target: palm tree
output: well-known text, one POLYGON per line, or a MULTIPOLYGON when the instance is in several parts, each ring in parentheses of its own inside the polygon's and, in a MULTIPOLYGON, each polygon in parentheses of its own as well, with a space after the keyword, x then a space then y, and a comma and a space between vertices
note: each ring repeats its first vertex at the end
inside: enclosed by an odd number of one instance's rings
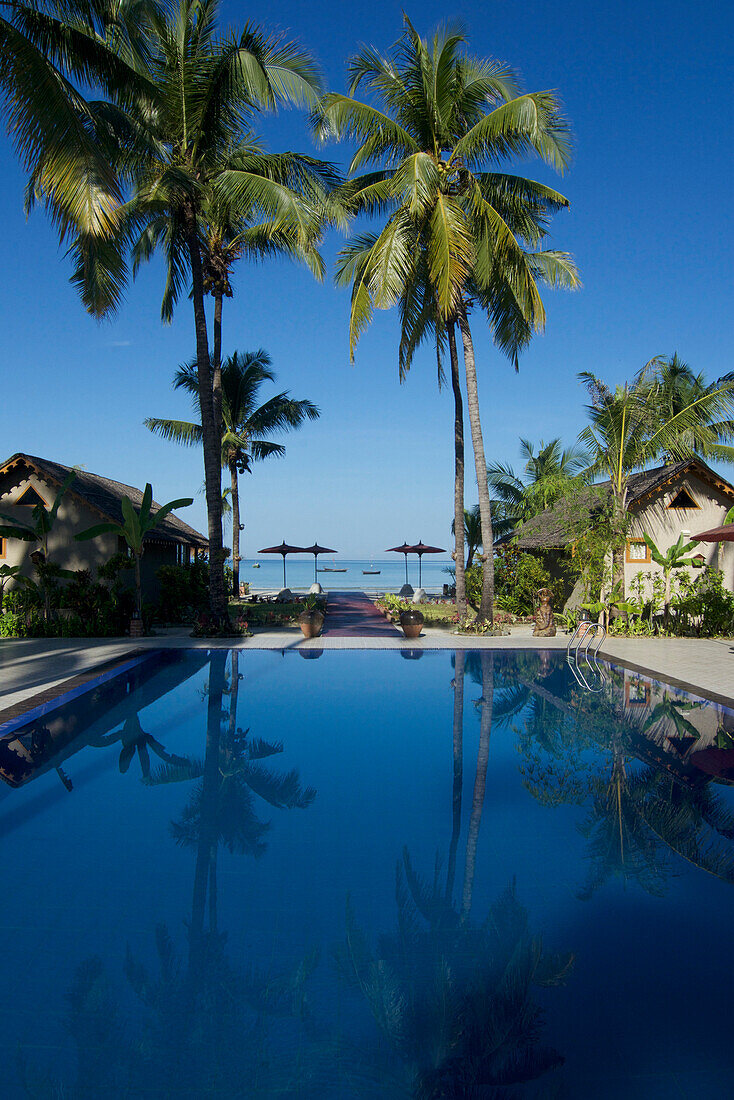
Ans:
POLYGON ((444 892, 436 873, 429 883, 416 874, 406 848, 396 874, 397 927, 393 933, 380 935, 374 950, 356 922, 352 906, 348 905, 346 942, 337 955, 341 974, 361 992, 384 1039, 376 1050, 365 1050, 363 1040, 352 1052, 360 1074, 356 1078, 367 1086, 365 1094, 424 1098, 487 1096, 501 1100, 517 1094, 513 1086, 532 1082, 563 1063, 562 1056, 542 1041, 542 1019, 534 997, 534 986, 561 985, 574 962, 571 954, 550 953, 530 931, 527 912, 518 900, 514 883, 500 894, 481 923, 475 924, 464 918, 444 892))
POLYGON ((692 446, 695 435, 703 422, 711 423, 729 415, 734 409, 734 379, 724 380, 713 389, 709 387, 671 415, 665 412, 661 397, 662 385, 655 375, 661 364, 660 358, 653 358, 639 371, 632 383, 627 382, 613 391, 605 383, 590 372, 580 372, 579 377, 592 399, 586 409, 591 423, 579 434, 579 442, 590 451, 591 461, 587 472, 589 476, 604 474, 610 480, 612 493, 613 579, 624 594, 624 542, 628 519, 628 480, 633 471, 642 469, 661 454, 669 455, 677 461, 693 456, 692 446))
POLYGON ((547 444, 541 439, 536 453, 533 442, 521 438, 521 453, 525 460, 522 476, 518 476, 510 465, 501 463, 490 464, 487 469, 489 485, 496 498, 493 502, 494 508, 502 514, 507 530, 512 530, 524 521, 552 506, 558 499, 567 494, 572 487, 580 483, 582 472, 588 464, 589 456, 580 448, 563 448, 559 438, 554 438, 547 444))
MULTIPOLYGON (((480 616, 491 620, 493 589, 491 514, 479 406, 476 368, 469 316, 475 303, 485 312, 497 344, 517 365, 518 354, 545 320, 537 283, 573 286, 579 284, 571 257, 557 251, 537 251, 551 212, 569 204, 561 194, 532 180, 494 171, 494 163, 533 151, 561 170, 569 159, 568 133, 551 92, 516 95, 516 83, 508 70, 494 61, 473 59, 465 52, 465 37, 458 29, 442 28, 428 42, 420 38, 406 17, 404 34, 388 58, 364 47, 350 62, 350 95, 326 94, 318 116, 321 136, 353 137, 359 145, 350 165, 350 174, 370 165, 373 169, 350 181, 344 193, 353 213, 388 214, 383 230, 356 236, 340 254, 337 282, 351 285, 350 353, 377 309, 400 304, 404 346, 412 347, 429 328, 441 335, 458 324, 462 339, 467 398, 479 494, 482 540, 486 559, 480 616), (374 95, 377 107, 361 102, 354 97, 363 85, 374 95)), ((463 522, 463 503, 454 516, 457 532, 463 522)))
MULTIPOLYGON (((695 374, 689 365, 682 361, 677 352, 671 357, 657 360, 652 380, 657 389, 656 403, 661 424, 671 420, 675 415, 734 379, 734 374, 728 374, 708 384, 702 373, 695 374)), ((686 429, 681 429, 679 442, 692 453, 696 453, 709 460, 725 462, 734 462, 734 447, 727 445, 734 441, 734 419, 721 420, 704 405, 697 405, 697 421, 686 429)), ((664 460, 669 463, 677 461, 674 452, 664 451, 664 460)))
MULTIPOLYGON (((259 404, 259 392, 263 383, 276 380, 270 367, 271 359, 263 348, 255 352, 233 353, 222 366, 222 429, 221 444, 222 466, 229 469, 231 483, 233 593, 236 598, 239 592, 240 522, 239 474, 251 471, 251 462, 285 454, 284 446, 267 438, 275 433, 296 429, 307 419, 314 420, 320 416, 319 410, 311 401, 293 399, 284 391, 259 404)), ((149 429, 164 438, 188 445, 200 445, 202 438, 201 424, 148 417, 144 422, 149 429)), ((199 405, 199 381, 196 362, 180 367, 174 378, 174 387, 187 390, 199 405)))
MULTIPOLYGON (((250 136, 250 122, 257 109, 271 109, 282 103, 315 106, 320 84, 314 61, 299 47, 249 25, 239 35, 216 37, 217 0, 183 0, 179 8, 153 9, 144 57, 134 58, 122 47, 123 56, 138 71, 146 93, 116 106, 114 123, 125 140, 119 167, 131 184, 132 196, 124 209, 124 231, 90 263, 79 241, 77 280, 88 308, 101 315, 115 308, 126 279, 125 250, 132 243, 134 267, 160 248, 165 254, 168 269, 163 311, 171 310, 178 296, 190 286, 193 303, 210 548, 210 603, 215 620, 227 617, 227 596, 224 585, 221 516, 221 439, 205 312, 207 232, 214 224, 214 211, 225 211, 230 225, 239 217, 249 224, 255 213, 275 230, 292 223, 301 226, 304 248, 309 247, 319 232, 323 211, 316 203, 296 194, 281 177, 301 170, 284 167, 280 176, 264 163, 250 136)), ((319 190, 312 180, 310 196, 319 190)))
POLYGON ((31 0, 5 0, 0 11, 0 105, 4 108, 8 132, 28 177, 26 211, 39 201, 47 210, 63 241, 76 234, 81 251, 105 247, 119 230, 124 187, 114 162, 117 149, 111 98, 145 94, 145 85, 136 72, 134 62, 142 55, 153 4, 145 0, 54 0, 42 4, 31 0), (100 89, 108 100, 99 100, 100 89))
MULTIPOLYGON (((469 570, 474 562, 474 557, 482 546, 481 537, 481 522, 478 505, 470 510, 463 510, 464 521, 463 525, 466 545, 466 559, 465 570, 469 570)), ((453 520, 451 526, 451 533, 455 534, 457 521, 453 520)))
POLYGON ((492 653, 482 649, 480 654, 482 695, 478 703, 480 710, 480 732, 472 806, 467 836, 464 879, 463 883, 461 912, 462 920, 467 920, 471 909, 478 839, 485 798, 494 694, 494 662, 492 653))

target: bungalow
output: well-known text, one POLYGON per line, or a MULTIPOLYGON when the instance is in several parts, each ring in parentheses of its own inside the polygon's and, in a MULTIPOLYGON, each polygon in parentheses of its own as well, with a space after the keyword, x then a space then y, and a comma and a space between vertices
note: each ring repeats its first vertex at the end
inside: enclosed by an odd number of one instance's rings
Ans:
MULTIPOLYGON (((62 568, 73 570, 89 569, 93 572, 117 552, 126 548, 124 541, 111 533, 90 541, 76 542, 74 536, 87 528, 105 521, 123 522, 121 500, 126 496, 139 508, 143 493, 137 488, 79 469, 75 478, 62 500, 48 542, 49 559, 62 568)), ((0 512, 29 522, 31 509, 39 503, 50 508, 60 487, 72 470, 69 466, 27 454, 16 453, 0 466, 0 512)), ((173 514, 169 515, 146 537, 141 566, 142 585, 147 599, 154 599, 157 593, 156 571, 164 564, 188 564, 197 553, 207 551, 209 540, 173 514)), ((0 538, 0 564, 19 565, 32 576, 31 554, 36 548, 33 544, 10 538, 0 538)))
MULTIPOLYGON (((631 475, 628 481, 628 507, 631 517, 625 552, 625 587, 639 571, 655 573, 661 570, 653 561, 643 536, 647 535, 663 553, 676 542, 680 534, 695 540, 696 533, 721 525, 727 512, 734 504, 734 487, 696 456, 689 459, 631 475)), ((611 497, 611 483, 607 481, 591 487, 574 499, 572 507, 566 499, 529 520, 519 529, 497 541, 499 545, 510 543, 527 552, 546 552, 551 570, 554 561, 570 552, 583 519, 591 523, 604 493, 611 497)), ((701 543, 697 549, 701 564, 711 565, 722 570, 725 587, 734 591, 734 553, 723 544, 701 543)))

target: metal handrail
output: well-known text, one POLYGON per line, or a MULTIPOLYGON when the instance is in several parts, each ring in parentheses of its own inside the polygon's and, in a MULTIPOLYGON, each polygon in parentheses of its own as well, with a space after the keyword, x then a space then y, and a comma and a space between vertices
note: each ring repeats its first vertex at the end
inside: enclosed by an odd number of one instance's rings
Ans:
POLYGON ((593 623, 583 620, 577 626, 568 644, 566 660, 578 684, 590 692, 598 692, 602 690, 606 681, 603 670, 598 662, 597 655, 600 648, 607 636, 607 630, 600 623, 593 623), (579 654, 583 654, 587 669, 597 677, 599 682, 598 686, 589 683, 579 665, 579 654), (591 644, 595 640, 596 644, 591 650, 591 644), (575 652, 572 651, 576 641, 575 652))
POLYGON ((571 651, 576 641, 576 656, 581 651, 587 653, 591 642, 599 633, 599 640, 594 651, 594 657, 608 634, 605 629, 601 624, 583 620, 578 623, 574 632, 567 646, 567 657, 572 656, 571 651))

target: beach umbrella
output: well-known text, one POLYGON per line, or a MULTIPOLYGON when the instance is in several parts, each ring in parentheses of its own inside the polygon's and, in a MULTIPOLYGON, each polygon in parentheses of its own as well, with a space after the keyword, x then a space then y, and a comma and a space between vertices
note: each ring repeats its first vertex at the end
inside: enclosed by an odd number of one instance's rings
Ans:
POLYGON ((691 541, 718 542, 726 542, 730 541, 734 542, 734 524, 729 524, 708 530, 702 533, 691 536, 691 541))
POLYGON ((314 581, 317 581, 317 558, 319 554, 336 554, 338 551, 321 546, 315 542, 312 546, 304 548, 304 552, 310 553, 314 555, 314 581))
POLYGON ((422 584, 422 556, 425 554, 431 554, 446 553, 444 549, 424 544, 421 542, 407 548, 407 553, 416 553, 419 558, 419 589, 422 584))
POLYGON ((283 588, 287 587, 286 580, 286 555, 292 553, 305 552, 303 547, 287 544, 283 541, 280 545, 262 549, 257 552, 263 554, 267 553, 280 554, 283 558, 283 588))
POLYGON ((413 548, 409 546, 406 542, 401 546, 397 546, 384 551, 387 552, 393 552, 405 554, 405 583, 408 584, 407 554, 412 551, 413 548))

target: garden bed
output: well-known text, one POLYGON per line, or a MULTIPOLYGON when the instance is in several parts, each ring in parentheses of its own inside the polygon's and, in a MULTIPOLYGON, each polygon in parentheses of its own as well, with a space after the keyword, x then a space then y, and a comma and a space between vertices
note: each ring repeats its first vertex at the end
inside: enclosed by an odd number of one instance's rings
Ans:
POLYGON ((299 615, 305 610, 317 609, 327 613, 327 598, 311 596, 284 603, 272 601, 235 601, 229 604, 230 617, 234 620, 244 620, 249 628, 266 629, 272 627, 297 627, 299 615))

